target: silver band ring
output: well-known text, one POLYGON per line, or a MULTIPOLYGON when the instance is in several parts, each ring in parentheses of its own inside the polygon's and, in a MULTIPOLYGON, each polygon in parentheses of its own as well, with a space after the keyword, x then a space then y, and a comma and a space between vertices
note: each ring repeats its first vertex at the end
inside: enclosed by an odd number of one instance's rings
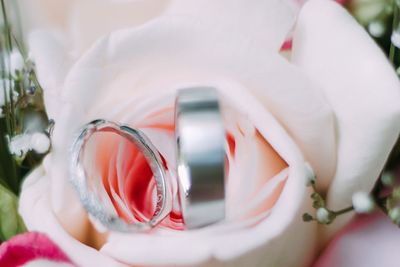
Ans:
POLYGON ((140 131, 129 127, 104 120, 96 120, 85 125, 81 130, 72 147, 71 154, 70 171, 71 179, 79 194, 81 201, 88 212, 97 219, 105 226, 112 230, 121 231, 144 231, 152 228, 162 221, 171 211, 172 196, 170 190, 165 174, 165 170, 160 156, 148 138, 140 131), (93 186, 88 180, 85 169, 83 165, 83 158, 84 148, 88 140, 96 132, 110 132, 115 133, 134 143, 147 161, 153 173, 156 184, 157 197, 155 211, 151 218, 143 222, 137 222, 129 223, 121 219, 116 212, 115 209, 102 200, 107 196, 101 195, 101 189, 98 188, 98 184, 93 186))
POLYGON ((214 88, 208 87, 194 87, 192 88, 183 89, 178 92, 176 101, 175 124, 177 163, 179 191, 179 196, 183 217, 185 224, 188 229, 194 229, 218 222, 225 218, 225 133, 217 92, 214 88))

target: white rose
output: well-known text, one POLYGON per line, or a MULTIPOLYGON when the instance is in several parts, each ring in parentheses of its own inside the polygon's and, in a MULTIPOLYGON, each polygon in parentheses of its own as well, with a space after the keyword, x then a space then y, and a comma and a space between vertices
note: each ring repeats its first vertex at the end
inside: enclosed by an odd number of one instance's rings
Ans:
POLYGON ((23 15, 21 17, 26 29, 30 31, 37 29, 47 28, 61 35, 66 44, 70 45, 69 54, 74 56, 78 56, 100 37, 120 28, 124 28, 136 26, 160 15, 166 8, 170 1, 166 0, 119 0, 60 0, 56 1, 48 0, 17 0, 22 10, 23 15))
MULTIPOLYGON (((312 0, 303 7, 295 25, 293 53, 290 62, 279 54, 279 49, 295 22, 297 8, 288 1, 260 0, 250 3, 244 0, 208 1, 182 0, 165 2, 146 1, 157 5, 159 12, 141 25, 124 23, 112 27, 112 33, 97 41, 80 58, 71 59, 67 54, 85 46, 63 44, 46 32, 32 32, 30 40, 30 49, 37 66, 39 78, 45 89, 45 98, 49 116, 56 121, 53 138, 53 150, 40 167, 28 177, 23 187, 20 202, 20 211, 29 229, 47 233, 78 266, 168 265, 247 266, 310 266, 318 250, 319 241, 333 233, 349 219, 344 218, 328 228, 328 235, 320 235, 316 224, 303 222, 301 216, 304 211, 311 211, 306 162, 310 163, 316 174, 319 187, 328 194, 329 206, 335 209, 350 205, 353 192, 371 190, 400 131, 400 91, 398 78, 383 54, 350 15, 335 3, 324 0, 312 0), (149 116, 153 112, 172 107, 175 90, 187 85, 214 85, 222 97, 227 130, 232 134, 235 146, 228 154, 229 162, 228 207, 229 219, 226 223, 194 231, 159 230, 151 234, 124 234, 106 231, 94 225, 81 205, 68 179, 68 152, 75 130, 92 119, 103 118, 145 128, 149 125, 171 124, 171 116, 167 111, 161 116, 149 116)), ((145 130, 173 169, 172 134, 158 127, 145 130)), ((96 32, 107 33, 109 28, 103 32, 101 23, 95 9, 84 9, 86 3, 73 2, 77 10, 88 10, 96 32)), ((126 1, 117 3, 102 1, 110 6, 123 5, 140 10, 142 1, 126 1)), ((63 21, 79 26, 83 18, 62 12, 63 21)), ((81 40, 67 31, 60 31, 62 38, 77 43, 81 40)), ((109 11, 109 24, 121 13, 109 11)))

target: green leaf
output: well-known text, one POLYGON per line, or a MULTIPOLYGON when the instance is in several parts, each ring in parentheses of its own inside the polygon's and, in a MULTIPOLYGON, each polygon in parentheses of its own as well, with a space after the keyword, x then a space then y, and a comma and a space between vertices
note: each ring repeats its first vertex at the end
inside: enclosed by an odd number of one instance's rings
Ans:
POLYGON ((2 241, 7 240, 15 235, 26 231, 26 228, 21 217, 19 216, 18 211, 18 198, 11 191, 0 185, 0 237, 2 241))

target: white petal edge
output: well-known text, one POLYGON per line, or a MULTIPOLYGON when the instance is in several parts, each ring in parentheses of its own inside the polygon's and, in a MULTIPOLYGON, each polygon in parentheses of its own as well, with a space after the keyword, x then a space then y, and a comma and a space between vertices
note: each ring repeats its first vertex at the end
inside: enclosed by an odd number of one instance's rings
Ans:
POLYGON ((100 254, 96 250, 81 243, 68 234, 63 228, 53 213, 50 201, 50 179, 46 175, 43 167, 41 166, 36 169, 28 176, 23 184, 19 202, 19 211, 29 231, 37 231, 45 233, 49 236, 72 261, 80 266, 110 266, 121 267, 125 266, 110 258, 100 254))

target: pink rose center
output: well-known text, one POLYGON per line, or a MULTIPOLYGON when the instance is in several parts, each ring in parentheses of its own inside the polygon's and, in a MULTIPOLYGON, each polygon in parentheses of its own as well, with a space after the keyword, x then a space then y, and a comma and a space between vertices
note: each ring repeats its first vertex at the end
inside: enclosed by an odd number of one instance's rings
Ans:
MULTIPOLYGON (((85 167, 89 178, 94 183, 101 186, 119 217, 128 223, 141 222, 149 220, 155 212, 156 200, 156 184, 149 164, 136 145, 125 138, 115 133, 105 132, 94 133, 88 142, 85 152, 85 167)), ((152 113, 143 120, 147 122, 133 126, 145 131, 147 129, 165 135, 161 142, 174 142, 174 116, 172 108, 168 108, 152 113)), ((254 138, 264 155, 260 155, 269 162, 260 171, 256 188, 260 188, 265 184, 269 182, 272 177, 288 166, 261 136, 258 131, 254 138)), ((163 220, 160 226, 183 231, 184 225, 177 196, 175 194, 172 212, 163 220)), ((227 152, 226 163, 226 172, 230 180, 230 164, 236 164, 237 141, 238 135, 227 129, 226 140, 227 152)), ((255 216, 271 209, 279 197, 285 183, 283 180, 264 201, 253 208, 249 215, 255 216)), ((160 148, 159 153, 163 161, 165 168, 169 174, 168 178, 176 189, 177 178, 167 170, 175 168, 175 162, 170 162, 172 157, 162 153, 160 148)), ((259 190, 255 190, 251 195, 257 195, 259 190)), ((244 134, 239 131, 239 136, 244 134)), ((174 189, 174 194, 178 193, 174 189)))

